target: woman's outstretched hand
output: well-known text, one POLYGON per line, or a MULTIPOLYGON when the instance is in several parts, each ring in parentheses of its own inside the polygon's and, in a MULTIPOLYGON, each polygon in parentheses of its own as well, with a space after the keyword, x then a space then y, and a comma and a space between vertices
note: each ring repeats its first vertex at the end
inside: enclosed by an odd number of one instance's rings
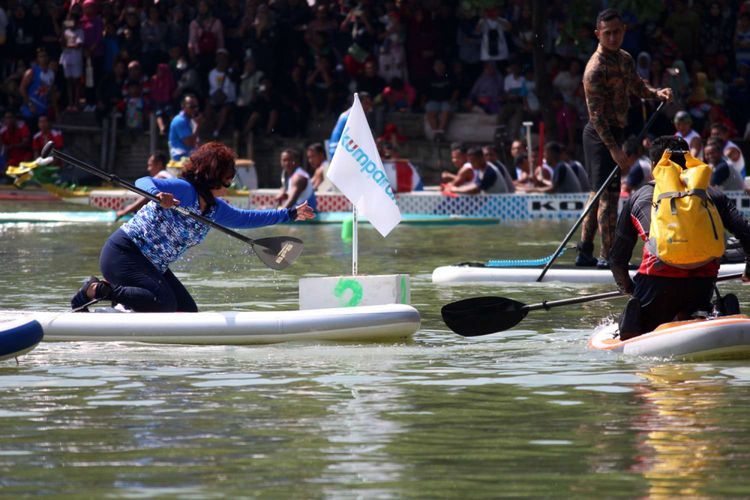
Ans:
POLYGON ((309 206, 306 200, 304 203, 296 207, 297 213, 297 217, 296 215, 295 221, 302 221, 312 219, 315 217, 315 213, 313 209, 309 206))

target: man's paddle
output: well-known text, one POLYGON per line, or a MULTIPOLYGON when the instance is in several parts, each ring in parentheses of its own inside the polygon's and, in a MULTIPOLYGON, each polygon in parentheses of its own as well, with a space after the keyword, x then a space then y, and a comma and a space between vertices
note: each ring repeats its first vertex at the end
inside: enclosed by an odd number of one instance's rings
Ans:
MULTIPOLYGON (((257 239, 252 239, 225 227, 200 214, 181 206, 176 206, 171 208, 184 216, 190 217, 250 245, 260 260, 269 267, 276 270, 285 269, 295 261, 303 251, 303 242, 298 238, 282 236, 257 239)), ((46 158, 51 155, 56 158, 60 159, 108 181, 131 191, 159 204, 160 200, 154 195, 137 187, 115 175, 107 173, 68 154, 54 148, 54 144, 51 140, 42 148, 41 157, 46 158)))
MULTIPOLYGON (((441 309, 442 318, 448 327, 454 332, 466 337, 480 336, 503 331, 513 327, 522 321, 530 311, 541 309, 549 310, 551 308, 619 297, 626 294, 619 291, 612 291, 603 293, 554 301, 544 301, 537 304, 527 305, 511 299, 499 297, 478 297, 466 299, 447 304, 441 309)), ((742 277, 742 273, 717 277, 716 282, 736 279, 742 277)))
MULTIPOLYGON (((536 281, 541 282, 549 269, 560 254, 562 249, 565 247, 570 239, 580 226, 584 219, 592 209, 605 190, 613 180, 620 170, 620 166, 615 167, 587 205, 573 226, 566 235, 554 253, 552 257, 545 266, 536 281)), ((661 101, 657 108, 646 123, 637 137, 636 140, 639 144, 664 105, 665 101, 661 101)))

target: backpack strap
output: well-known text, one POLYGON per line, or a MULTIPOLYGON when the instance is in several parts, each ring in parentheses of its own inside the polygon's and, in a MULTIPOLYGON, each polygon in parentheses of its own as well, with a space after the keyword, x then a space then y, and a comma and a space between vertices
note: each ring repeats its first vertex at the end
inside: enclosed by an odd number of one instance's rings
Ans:
POLYGON ((678 192, 674 191, 670 192, 665 192, 658 195, 656 202, 657 206, 663 199, 669 199, 671 212, 674 216, 677 212, 676 205, 676 199, 691 196, 697 196, 703 200, 705 204, 709 199, 706 189, 690 189, 692 190, 678 192))

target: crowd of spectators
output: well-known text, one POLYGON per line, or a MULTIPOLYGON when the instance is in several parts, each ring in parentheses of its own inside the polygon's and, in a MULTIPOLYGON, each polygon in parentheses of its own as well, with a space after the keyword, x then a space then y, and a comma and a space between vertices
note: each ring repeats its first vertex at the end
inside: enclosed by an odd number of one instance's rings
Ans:
MULTIPOLYGON (((226 133, 307 137, 310 122, 325 116, 335 117, 346 108, 352 92, 365 92, 373 97, 378 135, 388 128, 383 118, 390 112, 424 112, 428 137, 443 140, 453 112, 496 114, 511 140, 520 137, 522 120, 541 120, 532 55, 534 41, 541 40, 547 54, 546 68, 540 69, 554 88, 551 103, 555 119, 547 136, 574 152, 587 117, 581 82, 584 65, 597 45, 592 24, 599 6, 593 1, 582 18, 571 18, 563 0, 544 3, 548 18, 543 33, 533 33, 530 1, 508 0, 492 8, 474 7, 488 2, 448 0, 141 0, 0 0, 0 109, 13 115, 4 122, 24 122, 33 138, 41 115, 56 121, 62 113, 95 112, 100 119, 116 112, 122 126, 135 131, 144 129, 152 112, 166 147, 170 121, 180 111, 185 94, 195 94, 204 128, 200 133, 217 137, 226 133)), ((639 75, 656 87, 672 86, 676 98, 654 129, 655 133, 673 133, 672 118, 679 111, 690 113, 695 131, 707 139, 711 123, 723 122, 732 138, 750 136, 750 2, 665 0, 655 14, 641 19, 634 12, 624 12, 629 27, 623 46, 636 59, 639 75)), ((647 104, 633 106, 631 125, 636 132, 652 108, 647 104)), ((5 156, 18 144, 4 143, 5 156)), ((2 138, 23 134, 0 133, 2 138)))

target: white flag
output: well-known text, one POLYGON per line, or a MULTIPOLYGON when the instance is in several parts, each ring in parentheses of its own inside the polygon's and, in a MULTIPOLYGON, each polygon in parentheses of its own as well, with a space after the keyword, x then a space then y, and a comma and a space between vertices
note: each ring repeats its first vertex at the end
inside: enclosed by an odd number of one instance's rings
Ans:
POLYGON ((385 237, 401 221, 401 216, 394 193, 384 169, 365 115, 357 94, 356 95, 344 129, 330 164, 327 176, 371 224, 385 237))

